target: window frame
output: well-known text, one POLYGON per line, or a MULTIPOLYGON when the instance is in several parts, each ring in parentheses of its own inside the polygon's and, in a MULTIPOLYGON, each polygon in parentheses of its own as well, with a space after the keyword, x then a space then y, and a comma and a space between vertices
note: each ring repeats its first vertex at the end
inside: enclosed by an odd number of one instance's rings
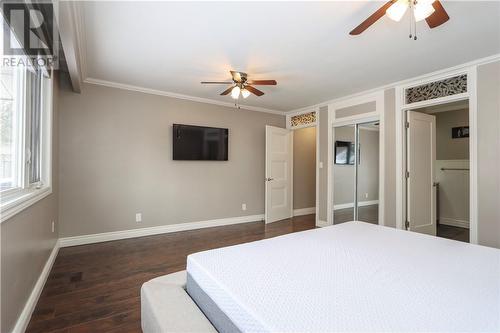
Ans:
POLYGON ((41 167, 40 182, 30 184, 30 167, 28 164, 27 154, 30 147, 30 130, 31 100, 30 91, 31 82, 28 82, 28 71, 32 70, 28 68, 19 69, 15 68, 21 73, 19 82, 16 82, 16 98, 19 93, 19 101, 16 101, 16 118, 17 124, 14 124, 16 133, 16 148, 17 157, 15 160, 15 171, 17 179, 16 187, 9 189, 0 192, 0 223, 4 222, 28 207, 34 204, 52 193, 52 128, 53 106, 53 73, 48 77, 42 74, 41 83, 40 103, 41 107, 40 123, 40 143, 41 147, 40 151, 41 167))

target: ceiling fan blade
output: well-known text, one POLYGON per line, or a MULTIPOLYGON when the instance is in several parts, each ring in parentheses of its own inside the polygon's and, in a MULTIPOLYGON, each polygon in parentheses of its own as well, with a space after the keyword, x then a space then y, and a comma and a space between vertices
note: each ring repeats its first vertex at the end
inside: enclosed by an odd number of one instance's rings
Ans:
POLYGON ((372 25, 377 21, 384 16, 388 8, 392 6, 396 1, 397 0, 390 0, 364 21, 358 26, 349 33, 351 35, 358 35, 360 34, 372 25))
POLYGON ((232 86, 230 87, 224 91, 219 95, 223 95, 221 96, 226 95, 227 95, 231 92, 234 87, 235 86, 232 86))
POLYGON ((450 18, 446 11, 440 2, 441 1, 434 1, 432 5, 433 6, 435 10, 433 14, 426 18, 426 21, 431 29, 439 26, 448 21, 450 18))
POLYGON ((247 83, 254 85, 277 85, 277 81, 275 80, 252 80, 247 83))
POLYGON ((242 77, 246 77, 247 75, 246 73, 234 71, 231 70, 230 72, 234 81, 239 82, 243 81, 242 80, 242 77))
POLYGON ((260 96, 264 95, 264 92, 261 91, 249 85, 248 84, 245 88, 252 93, 258 96, 260 96))
POLYGON ((201 84, 233 84, 233 82, 225 82, 209 81, 202 81, 201 84))

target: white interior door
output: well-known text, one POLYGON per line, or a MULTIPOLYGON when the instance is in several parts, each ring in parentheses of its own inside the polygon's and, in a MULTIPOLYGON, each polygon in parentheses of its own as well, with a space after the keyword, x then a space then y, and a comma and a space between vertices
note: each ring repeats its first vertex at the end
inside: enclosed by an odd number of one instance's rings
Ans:
POLYGON ((412 111, 407 111, 407 118, 408 123, 407 130, 407 169, 408 173, 407 184, 407 212, 408 230, 432 235, 436 235, 436 195, 434 171, 436 156, 436 123, 435 116, 412 111))
POLYGON ((292 205, 292 186, 293 176, 292 172, 293 136, 293 131, 281 128, 270 126, 266 126, 266 132, 265 189, 265 219, 266 223, 272 222, 292 217, 293 212, 292 205))

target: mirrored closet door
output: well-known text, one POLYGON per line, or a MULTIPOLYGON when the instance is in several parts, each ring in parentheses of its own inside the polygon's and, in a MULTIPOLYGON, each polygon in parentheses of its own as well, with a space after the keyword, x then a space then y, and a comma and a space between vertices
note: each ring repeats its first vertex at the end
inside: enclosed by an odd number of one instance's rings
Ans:
POLYGON ((379 121, 334 127, 333 178, 333 198, 334 202, 333 223, 337 224, 355 220, 378 224, 379 166, 379 121))

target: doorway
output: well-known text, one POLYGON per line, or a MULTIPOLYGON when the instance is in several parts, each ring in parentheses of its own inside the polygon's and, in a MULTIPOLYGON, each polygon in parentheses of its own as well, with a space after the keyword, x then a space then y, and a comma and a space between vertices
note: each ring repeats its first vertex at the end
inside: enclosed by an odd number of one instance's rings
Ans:
POLYGON ((316 203, 317 133, 315 124, 294 129, 288 129, 271 126, 266 126, 265 185, 265 222, 269 223, 291 218, 295 216, 312 215, 316 213, 316 203))
POLYGON ((454 102, 405 111, 406 126, 406 175, 405 179, 406 191, 406 228, 413 231, 466 242, 470 240, 469 224, 470 218, 470 174, 469 109, 468 99, 454 102))
POLYGON ((378 120, 334 127, 333 154, 333 224, 337 224, 355 220, 376 224, 379 224, 379 165, 380 154, 379 139, 380 133, 378 120))

